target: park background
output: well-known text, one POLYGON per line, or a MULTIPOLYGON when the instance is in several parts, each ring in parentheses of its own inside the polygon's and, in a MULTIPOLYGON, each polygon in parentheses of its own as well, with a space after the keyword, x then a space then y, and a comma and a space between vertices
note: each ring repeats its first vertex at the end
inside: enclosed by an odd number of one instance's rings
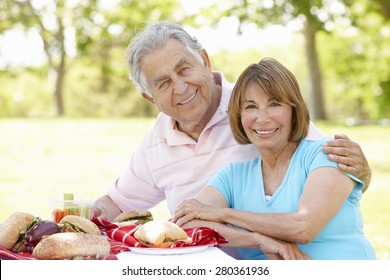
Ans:
MULTIPOLYGON (((129 79, 125 51, 132 36, 148 22, 164 20, 179 23, 198 38, 209 53, 213 68, 222 71, 228 80, 234 81, 246 66, 267 56, 276 58, 288 67, 297 77, 314 122, 326 134, 344 133, 360 144, 372 168, 372 182, 361 202, 366 234, 375 247, 378 259, 390 259, 390 189, 387 184, 390 180, 390 33, 390 4, 388 0, 313 0, 309 1, 273 0, 254 1, 248 0, 203 1, 175 0, 138 1, 122 0, 109 1, 89 0, 5 0, 0 2, 0 223, 15 211, 26 211, 46 219, 50 218, 49 198, 61 198, 64 192, 73 192, 77 198, 97 198, 104 194, 128 164, 130 156, 152 123, 157 112, 149 103, 145 102, 129 79)), ((168 218, 166 206, 163 202, 152 210, 155 217, 168 218)))

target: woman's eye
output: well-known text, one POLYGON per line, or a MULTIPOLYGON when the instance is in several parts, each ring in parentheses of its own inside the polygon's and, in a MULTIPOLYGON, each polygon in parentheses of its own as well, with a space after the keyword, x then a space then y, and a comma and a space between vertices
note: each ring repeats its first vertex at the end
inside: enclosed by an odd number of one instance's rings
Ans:
POLYGON ((253 109, 256 107, 253 105, 247 105, 243 108, 246 109, 253 109))

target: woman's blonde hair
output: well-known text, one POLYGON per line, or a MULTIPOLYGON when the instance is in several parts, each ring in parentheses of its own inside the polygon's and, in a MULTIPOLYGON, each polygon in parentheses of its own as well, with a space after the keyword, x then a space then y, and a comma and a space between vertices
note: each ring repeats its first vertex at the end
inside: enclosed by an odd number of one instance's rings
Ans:
POLYGON ((275 98, 276 101, 281 103, 291 105, 293 110, 292 115, 292 127, 289 138, 290 142, 299 142, 307 136, 308 132, 310 118, 308 109, 302 97, 298 83, 294 75, 289 70, 276 60, 272 58, 264 58, 259 63, 249 65, 239 77, 233 90, 229 104, 229 119, 234 138, 239 144, 250 144, 251 142, 247 136, 242 126, 241 119, 241 108, 243 99, 248 85, 255 83, 261 87, 269 96, 275 98))

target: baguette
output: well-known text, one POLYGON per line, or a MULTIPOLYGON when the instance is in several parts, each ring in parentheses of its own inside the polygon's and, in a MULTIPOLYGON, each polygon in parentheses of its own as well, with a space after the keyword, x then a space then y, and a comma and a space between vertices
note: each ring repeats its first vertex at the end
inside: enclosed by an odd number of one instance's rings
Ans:
POLYGON ((91 256, 101 254, 109 254, 110 250, 110 245, 106 237, 100 235, 71 232, 66 232, 64 233, 58 233, 42 238, 42 239, 33 250, 32 256, 38 259, 45 260, 65 259, 77 256, 91 256))

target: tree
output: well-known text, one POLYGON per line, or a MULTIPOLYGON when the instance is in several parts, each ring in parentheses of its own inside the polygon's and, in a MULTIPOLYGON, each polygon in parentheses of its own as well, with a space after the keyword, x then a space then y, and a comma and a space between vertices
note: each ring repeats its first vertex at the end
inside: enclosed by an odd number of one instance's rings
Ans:
POLYGON ((339 81, 337 84, 337 88, 333 88, 329 93, 339 95, 334 97, 338 101, 337 105, 332 107, 333 109, 343 103, 348 104, 348 108, 344 107, 341 114, 348 112, 355 117, 357 121, 366 121, 369 119, 390 118, 390 53, 388 48, 390 41, 389 30, 390 32, 390 1, 386 0, 358 0, 354 1, 343 1, 348 10, 348 17, 350 20, 350 26, 343 31, 339 30, 334 31, 335 38, 331 38, 326 49, 325 58, 323 61, 327 65, 328 79, 334 74, 339 81), (328 54, 334 53, 330 57, 328 54))
POLYGON ((66 74, 69 68, 69 61, 72 57, 67 46, 71 44, 75 45, 77 56, 85 56, 101 67, 100 92, 105 91, 110 82, 111 66, 111 50, 119 46, 124 47, 131 35, 127 35, 142 22, 169 19, 175 12, 174 8, 178 6, 177 0, 165 0, 143 1, 120 0, 109 7, 106 6, 109 1, 97 0, 71 1, 67 0, 49 0, 45 1, 23 0, 2 0, 0 4, 0 34, 8 30, 17 29, 28 31, 32 30, 38 33, 42 41, 44 52, 46 54, 48 71, 48 80, 53 86, 53 101, 56 115, 61 116, 65 115, 64 94, 64 85, 66 81, 66 74))
MULTIPOLYGON (((302 22, 302 30, 305 40, 306 57, 311 89, 311 97, 312 119, 327 119, 324 104, 321 71, 321 67, 316 42, 316 37, 318 32, 329 32, 329 28, 336 19, 345 16, 345 6, 340 2, 336 0, 331 0, 327 1, 317 0, 302 1, 298 0, 271 0, 267 1, 249 0, 230 0, 232 1, 217 2, 205 9, 202 16, 206 14, 211 17, 215 16, 214 10, 224 10, 222 16, 228 17, 233 16, 237 17, 240 23, 239 33, 243 25, 250 23, 254 23, 259 27, 264 27, 270 24, 281 24, 285 25, 290 22, 295 21, 302 22)), ((219 22, 220 14, 218 19, 214 18, 214 24, 219 22)))
POLYGON ((47 61, 48 75, 48 81, 52 84, 54 109, 57 116, 63 116, 65 112, 63 96, 63 88, 67 67, 67 61, 69 56, 66 45, 69 40, 68 35, 74 21, 74 11, 88 8, 89 6, 81 3, 76 6, 70 5, 66 0, 48 1, 42 3, 31 0, 18 0, 14 1, 8 0, 4 0, 3 5, 2 14, 3 24, 0 28, 0 32, 7 30, 12 30, 13 28, 22 29, 27 32, 32 30, 36 32, 40 35, 47 61))

